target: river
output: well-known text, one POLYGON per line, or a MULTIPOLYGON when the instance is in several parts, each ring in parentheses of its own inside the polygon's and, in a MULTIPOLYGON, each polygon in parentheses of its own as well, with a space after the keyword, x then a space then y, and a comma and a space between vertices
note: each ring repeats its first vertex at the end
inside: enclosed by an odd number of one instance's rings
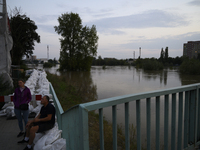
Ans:
MULTIPOLYGON (((149 91, 153 91, 157 90, 164 89, 186 85, 200 82, 200 75, 180 75, 178 68, 169 69, 165 69, 161 71, 145 71, 142 69, 136 69, 135 67, 121 66, 106 66, 106 69, 104 69, 100 66, 92 66, 90 74, 88 74, 77 72, 70 73, 70 77, 73 76, 81 83, 83 79, 90 80, 89 84, 96 87, 94 92, 96 92, 97 98, 98 100, 117 96, 137 93, 141 93, 149 91)), ((146 137, 146 101, 142 100, 141 103, 142 112, 141 113, 141 123, 142 137, 146 137)), ((153 136, 155 135, 155 99, 151 99, 151 121, 152 123, 151 128, 151 132, 153 136)), ((164 104, 165 103, 161 102, 160 107, 161 108, 160 115, 161 119, 160 120, 161 128, 160 139, 161 147, 163 146, 163 142, 164 136, 163 138, 164 118, 164 104)), ((124 105, 117 105, 117 123, 124 126, 124 105)), ((130 102, 130 123, 136 126, 136 106, 135 102, 130 102)), ((111 107, 103 109, 104 115, 107 120, 111 122, 112 120, 112 111, 111 107)), ((61 73, 57 71, 59 65, 50 69, 44 69, 54 74, 60 75, 61 73)), ((142 138, 142 142, 145 147, 145 142, 146 138, 142 138)), ((156 137, 151 137, 153 142, 156 137)), ((42 69, 42 66, 38 66, 38 68, 42 69)), ((152 144, 153 149, 155 144, 152 144)), ((161 100, 163 99, 161 96, 161 100)))

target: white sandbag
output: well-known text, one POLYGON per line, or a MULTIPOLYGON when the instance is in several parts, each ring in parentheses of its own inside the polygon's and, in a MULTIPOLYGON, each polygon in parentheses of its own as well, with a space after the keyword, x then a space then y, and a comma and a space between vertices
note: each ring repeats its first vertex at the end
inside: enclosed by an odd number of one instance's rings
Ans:
POLYGON ((37 106, 42 105, 41 102, 42 101, 36 101, 37 106))
POLYGON ((57 140, 51 145, 44 146, 42 150, 66 150, 66 140, 62 138, 61 138, 57 140))
POLYGON ((47 97, 48 95, 51 100, 53 96, 51 95, 53 94, 47 94, 47 97))
POLYGON ((40 110, 42 106, 43 105, 39 105, 33 109, 32 112, 35 112, 37 114, 39 111, 40 113, 40 110))
POLYGON ((57 139, 61 138, 61 135, 62 131, 61 130, 57 130, 59 129, 55 127, 54 128, 50 130, 50 132, 46 135, 48 135, 48 139, 46 140, 45 145, 49 145, 56 141, 57 139))
POLYGON ((35 133, 35 137, 33 142, 34 144, 45 134, 43 133, 35 133))
POLYGON ((5 109, 4 109, 0 111, 0 114, 4 114, 5 113, 5 109))
POLYGON ((47 145, 43 147, 42 150, 53 150, 52 145, 47 145))
POLYGON ((12 110, 10 109, 6 109, 6 115, 8 118, 12 117, 12 110))
POLYGON ((49 93, 49 91, 47 90, 43 90, 42 92, 42 96, 50 94, 49 93))
POLYGON ((1 112, 0 117, 6 116, 8 114, 4 113, 2 113, 1 112))
POLYGON ((33 112, 34 107, 32 107, 34 106, 29 104, 29 113, 33 112))
POLYGON ((49 137, 45 135, 43 136, 36 142, 34 146, 34 150, 41 150, 45 145, 46 139, 49 137))
POLYGON ((45 132, 45 134, 35 143, 34 150, 39 150, 43 149, 43 146, 46 150, 46 148, 51 148, 51 146, 47 146, 48 145, 50 145, 57 140, 61 138, 61 133, 62 131, 57 129, 59 128, 55 125, 53 128, 45 132), (45 148, 46 145, 47 147, 45 148))
POLYGON ((7 104, 6 102, 2 108, 3 109, 5 109, 9 106, 14 106, 13 102, 8 102, 7 104))
POLYGON ((8 110, 12 111, 10 110, 14 110, 14 106, 8 106, 6 109, 6 111, 8 110))
POLYGON ((11 116, 14 117, 15 116, 14 109, 11 111, 11 116))

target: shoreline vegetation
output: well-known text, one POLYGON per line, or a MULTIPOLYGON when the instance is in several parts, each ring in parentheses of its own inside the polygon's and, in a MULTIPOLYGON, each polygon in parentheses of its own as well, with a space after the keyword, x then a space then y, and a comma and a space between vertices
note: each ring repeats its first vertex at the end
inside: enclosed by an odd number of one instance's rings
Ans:
MULTIPOLYGON (((98 59, 94 58, 93 59, 92 66, 102 66, 102 69, 106 69, 106 66, 133 66, 139 69, 139 68, 142 69, 151 71, 162 70, 166 68, 180 67, 179 68, 180 73, 185 74, 198 75, 200 74, 200 70, 196 69, 200 67, 200 55, 198 58, 194 58, 190 59, 186 57, 180 57, 172 58, 170 57, 166 59, 156 58, 139 58, 134 60, 132 59, 122 59, 110 58, 106 58, 102 59, 99 55, 98 59)), ((53 60, 50 59, 48 62, 44 63, 42 62, 44 68, 50 68, 56 65, 56 64, 60 64, 55 59, 53 60)), ((40 63, 37 61, 31 62, 36 65, 40 63)), ((24 61, 24 65, 25 64, 31 63, 28 61, 24 61)))
MULTIPOLYGON (((54 75, 47 72, 47 77, 48 79, 52 84, 59 100, 62 106, 64 111, 65 111, 73 106, 78 104, 97 100, 97 95, 93 94, 90 98, 86 97, 87 95, 84 94, 84 89, 82 84, 76 84, 79 82, 68 81, 74 79, 67 79, 65 75, 65 77, 61 75, 61 76, 54 75)), ((99 115, 97 114, 93 111, 92 111, 90 112, 89 113, 89 137, 90 149, 95 150, 101 149, 100 148, 99 125, 99 115)), ((105 120, 105 117, 104 120, 104 143, 105 149, 109 150, 113 148, 112 135, 112 124, 105 120)), ((118 125, 117 137, 118 145, 118 149, 121 150, 125 149, 125 138, 124 131, 122 127, 123 126, 118 125)), ((130 149, 134 150, 135 149, 137 148, 136 139, 136 128, 132 125, 130 125, 130 149)))

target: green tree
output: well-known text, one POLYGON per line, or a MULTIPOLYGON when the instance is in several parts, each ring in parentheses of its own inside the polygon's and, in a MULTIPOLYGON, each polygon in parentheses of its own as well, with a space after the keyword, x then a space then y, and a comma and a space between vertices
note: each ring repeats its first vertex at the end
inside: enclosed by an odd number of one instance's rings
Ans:
POLYGON ((61 46, 60 57, 59 59, 60 63, 60 70, 90 70, 94 55, 95 57, 97 53, 98 42, 98 38, 96 28, 94 25, 91 28, 86 26, 83 27, 81 18, 80 18, 78 14, 74 13, 70 12, 72 13, 66 13, 61 15, 58 19, 59 25, 54 27, 56 32, 62 36, 60 39, 61 46))
POLYGON ((164 58, 165 54, 163 49, 162 47, 159 60, 163 63, 164 62, 164 58))
POLYGON ((40 43, 40 37, 36 31, 37 30, 37 26, 34 24, 36 23, 24 14, 22 16, 19 11, 17 11, 16 12, 17 8, 15 8, 15 14, 11 16, 10 21, 10 25, 13 41, 13 47, 11 51, 12 63, 12 64, 19 65, 20 65, 20 61, 21 61, 24 55, 28 56, 32 54, 33 54, 34 46, 35 45, 34 42, 40 43))
POLYGON ((164 59, 167 64, 168 61, 168 47, 166 47, 165 50, 164 59))

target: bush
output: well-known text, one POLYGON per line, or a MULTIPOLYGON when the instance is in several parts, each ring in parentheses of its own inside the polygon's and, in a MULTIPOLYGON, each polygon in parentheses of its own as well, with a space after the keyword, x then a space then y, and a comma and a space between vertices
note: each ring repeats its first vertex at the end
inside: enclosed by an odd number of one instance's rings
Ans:
POLYGON ((52 63, 46 62, 43 64, 44 69, 45 68, 50 68, 54 65, 52 63))
POLYGON ((180 72, 184 74, 186 74, 199 75, 200 73, 200 69, 199 71, 200 65, 200 61, 196 59, 188 59, 190 60, 186 60, 181 64, 180 68, 180 72))
POLYGON ((142 68, 145 70, 162 70, 163 68, 163 64, 158 61, 154 59, 144 59, 142 62, 142 68))

